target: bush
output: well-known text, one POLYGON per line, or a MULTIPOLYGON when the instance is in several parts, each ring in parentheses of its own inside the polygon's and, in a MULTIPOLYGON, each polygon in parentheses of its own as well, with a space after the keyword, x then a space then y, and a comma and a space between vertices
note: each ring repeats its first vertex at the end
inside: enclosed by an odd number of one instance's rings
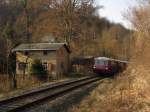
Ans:
POLYGON ((36 76, 41 79, 46 78, 47 78, 47 69, 46 71, 40 60, 35 60, 30 69, 30 74, 36 76))

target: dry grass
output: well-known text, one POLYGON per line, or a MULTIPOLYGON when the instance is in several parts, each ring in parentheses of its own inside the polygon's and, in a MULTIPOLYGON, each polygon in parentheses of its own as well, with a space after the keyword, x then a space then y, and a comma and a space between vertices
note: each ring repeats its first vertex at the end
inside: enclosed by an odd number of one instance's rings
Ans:
POLYGON ((129 67, 127 71, 122 74, 114 79, 111 83, 109 83, 108 79, 97 87, 96 90, 93 91, 89 97, 82 101, 80 105, 78 107, 74 107, 70 110, 68 111, 75 112, 150 112, 150 70, 145 67, 140 65, 135 67, 131 66, 129 67), (137 69, 132 69, 135 68, 137 69))
MULTIPOLYGON (((17 78, 17 85, 18 87, 16 88, 32 87, 30 86, 40 85, 41 83, 39 80, 33 77, 29 76, 18 75, 17 78)), ((11 84, 12 82, 12 78, 11 78, 7 75, 0 75, 0 92, 7 92, 12 90, 11 84)))
POLYGON ((17 76, 17 87, 15 90, 12 86, 12 78, 11 78, 7 75, 0 75, 0 97, 5 97, 13 95, 20 93, 22 93, 22 91, 27 90, 31 90, 33 88, 41 86, 43 83, 44 82, 39 81, 37 78, 29 76, 25 76, 21 75, 17 76))
POLYGON ((56 80, 52 79, 48 79, 44 81, 40 81, 38 78, 28 75, 23 75, 19 74, 21 75, 17 75, 17 88, 15 89, 13 89, 11 83, 12 83, 12 79, 7 75, 0 75, 0 98, 3 98, 18 94, 22 94, 22 93, 30 91, 34 89, 41 88, 49 85, 53 83, 65 81, 63 80, 69 80, 69 78, 65 77, 61 78, 63 79, 56 80))
POLYGON ((10 80, 8 76, 9 75, 0 75, 0 93, 4 91, 8 91, 10 88, 10 84, 9 80, 10 80))

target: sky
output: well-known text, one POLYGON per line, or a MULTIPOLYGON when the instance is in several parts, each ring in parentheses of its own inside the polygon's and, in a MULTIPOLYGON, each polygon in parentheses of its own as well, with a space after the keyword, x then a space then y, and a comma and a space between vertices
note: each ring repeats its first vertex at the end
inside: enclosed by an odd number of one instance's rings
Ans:
POLYGON ((95 0, 96 5, 101 5, 105 8, 99 10, 99 12, 100 16, 105 17, 112 22, 119 23, 123 24, 125 27, 129 28, 130 26, 129 22, 127 21, 123 15, 128 12, 126 11, 130 9, 129 8, 136 6, 137 4, 136 0, 95 0))

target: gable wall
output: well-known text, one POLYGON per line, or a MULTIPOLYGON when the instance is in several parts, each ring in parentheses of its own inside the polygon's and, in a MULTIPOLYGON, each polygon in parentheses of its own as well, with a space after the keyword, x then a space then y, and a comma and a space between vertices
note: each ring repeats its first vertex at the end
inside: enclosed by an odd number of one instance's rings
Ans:
POLYGON ((67 75, 67 74, 69 70, 69 54, 64 46, 60 48, 57 52, 57 71, 58 69, 57 74, 60 74, 60 76, 67 75))

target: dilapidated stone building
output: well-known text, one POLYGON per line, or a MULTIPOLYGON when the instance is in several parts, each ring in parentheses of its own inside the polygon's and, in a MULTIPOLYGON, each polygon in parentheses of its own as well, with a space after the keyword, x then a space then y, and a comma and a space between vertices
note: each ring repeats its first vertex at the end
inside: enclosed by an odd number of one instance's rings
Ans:
POLYGON ((56 77, 60 77, 68 73, 69 69, 69 57, 70 51, 68 46, 64 43, 31 43, 29 44, 22 44, 13 49, 13 50, 11 51, 16 53, 16 74, 28 74, 30 67, 34 60, 40 60, 42 63, 44 67, 48 72, 49 76, 56 77))

